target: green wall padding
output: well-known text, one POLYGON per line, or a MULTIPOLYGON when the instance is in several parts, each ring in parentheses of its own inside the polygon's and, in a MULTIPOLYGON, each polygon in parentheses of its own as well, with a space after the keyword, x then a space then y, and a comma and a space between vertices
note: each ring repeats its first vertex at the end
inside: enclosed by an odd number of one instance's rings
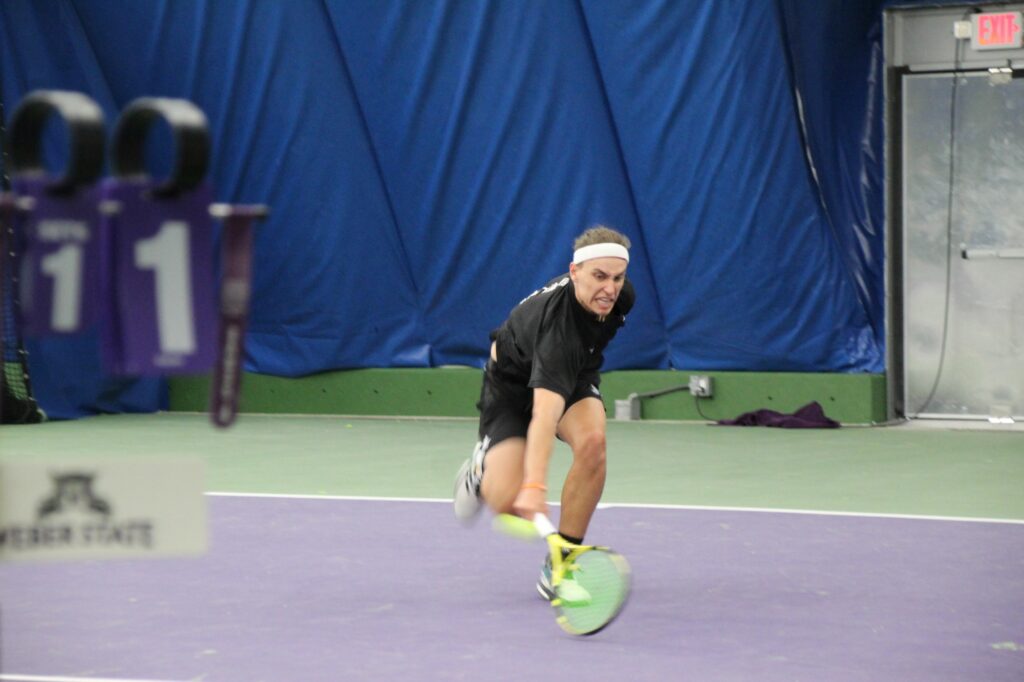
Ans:
MULTIPOLYGON (((324 373, 300 378, 286 378, 246 373, 243 378, 240 411, 254 413, 437 416, 475 417, 482 370, 466 367, 362 369, 324 373)), ((696 399, 685 390, 641 401, 643 419, 674 420, 732 419, 743 413, 763 408, 789 413, 810 402, 819 401, 828 417, 850 425, 885 422, 885 376, 874 374, 766 373, 756 372, 698 372, 713 377, 713 397, 696 399)), ((602 391, 610 419, 615 417, 615 400, 626 400, 631 393, 638 394, 688 384, 690 371, 628 370, 603 374, 602 391)), ((175 411, 207 411, 209 384, 208 377, 179 377, 170 381, 170 410, 175 411)))

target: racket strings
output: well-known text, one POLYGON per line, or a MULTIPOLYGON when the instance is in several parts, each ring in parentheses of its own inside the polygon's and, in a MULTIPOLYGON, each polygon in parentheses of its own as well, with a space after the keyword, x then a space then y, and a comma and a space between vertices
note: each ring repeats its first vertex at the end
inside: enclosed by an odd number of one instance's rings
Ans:
POLYGON ((567 565, 573 567, 573 586, 589 596, 585 599, 562 599, 556 606, 559 612, 559 624, 571 634, 590 634, 601 629, 617 616, 629 594, 629 568, 624 559, 616 553, 599 549, 580 553, 568 560, 567 565))

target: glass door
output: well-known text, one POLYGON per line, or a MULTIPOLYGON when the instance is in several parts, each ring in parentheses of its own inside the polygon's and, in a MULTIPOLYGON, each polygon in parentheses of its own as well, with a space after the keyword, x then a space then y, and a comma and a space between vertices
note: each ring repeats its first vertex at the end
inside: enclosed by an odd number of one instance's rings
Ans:
POLYGON ((981 72, 957 75, 935 73, 904 76, 902 84, 903 268, 903 350, 905 414, 911 418, 954 418, 1024 422, 1024 80, 981 72))

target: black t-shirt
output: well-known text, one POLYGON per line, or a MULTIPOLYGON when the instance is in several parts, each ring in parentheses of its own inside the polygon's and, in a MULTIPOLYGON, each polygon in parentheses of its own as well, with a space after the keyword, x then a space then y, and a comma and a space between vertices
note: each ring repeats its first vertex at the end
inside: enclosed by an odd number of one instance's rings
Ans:
POLYGON ((611 312, 601 321, 578 302, 570 276, 566 274, 552 280, 546 285, 523 300, 513 309, 508 318, 490 337, 497 342, 498 371, 501 375, 523 383, 532 388, 546 388, 568 400, 581 378, 596 386, 600 384, 599 370, 603 362, 603 350, 625 322, 625 316, 632 308, 636 293, 627 278, 611 312))

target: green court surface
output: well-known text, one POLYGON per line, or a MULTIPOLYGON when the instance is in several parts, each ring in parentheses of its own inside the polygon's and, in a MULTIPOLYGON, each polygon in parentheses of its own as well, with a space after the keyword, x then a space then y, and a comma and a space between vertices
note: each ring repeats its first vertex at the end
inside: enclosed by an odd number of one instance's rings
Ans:
MULTIPOLYGON (((1024 433, 1020 430, 972 430, 931 426, 846 427, 833 430, 792 430, 757 427, 726 427, 684 422, 609 422, 609 475, 603 503, 655 504, 1011 519, 1024 520, 1024 433)), ((472 449, 477 433, 474 419, 388 418, 321 416, 241 415, 233 428, 218 430, 201 414, 163 413, 159 414, 102 416, 40 425, 0 427, 0 458, 97 458, 111 456, 200 455, 207 464, 207 490, 214 492, 450 499, 453 473, 472 449)), ((571 457, 567 447, 558 443, 550 477, 553 502, 571 457)))

